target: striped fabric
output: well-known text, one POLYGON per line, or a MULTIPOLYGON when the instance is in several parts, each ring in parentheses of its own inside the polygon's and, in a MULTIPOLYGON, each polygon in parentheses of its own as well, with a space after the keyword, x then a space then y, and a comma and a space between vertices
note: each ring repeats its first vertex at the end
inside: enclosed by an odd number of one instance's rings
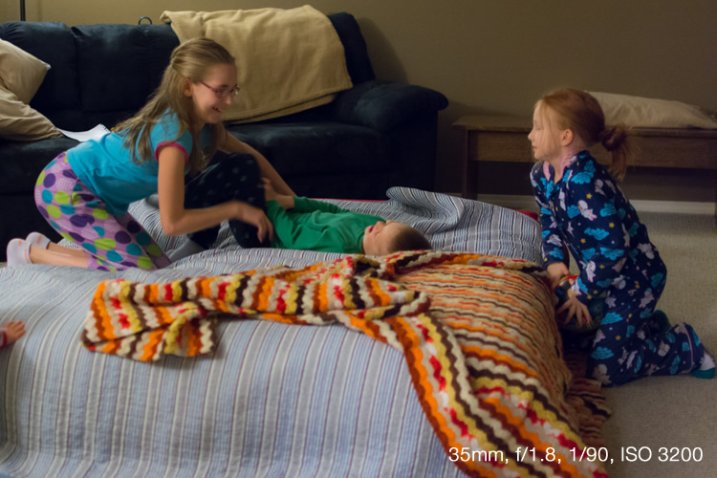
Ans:
POLYGON ((458 465, 471 476, 600 476, 600 468, 593 462, 573 458, 585 454, 585 444, 580 435, 580 418, 563 397, 571 377, 561 357, 557 328, 554 321, 552 299, 541 268, 533 262, 473 254, 425 252, 394 254, 379 261, 358 255, 299 269, 281 269, 185 279, 151 285, 118 279, 99 283, 84 325, 83 343, 92 350, 144 361, 157 360, 165 353, 183 356, 195 356, 212 352, 216 346, 215 319, 255 317, 298 325, 324 325, 338 322, 403 351, 420 402, 450 458, 454 450, 482 450, 487 453, 456 460, 458 465), (515 454, 522 446, 538 451, 535 458, 515 454))
MULTIPOLYGON (((417 394, 402 351, 341 325, 299 326, 264 320, 219 321, 216 328, 216 350, 206 357, 189 358, 167 356, 152 364, 88 352, 77 338, 98 283, 116 278, 145 283, 175 281, 187 276, 228 274, 280 265, 297 268, 342 257, 336 254, 277 250, 243 250, 229 243, 225 229, 219 248, 186 258, 167 269, 150 273, 136 270, 113 273, 35 266, 0 269, 0 308, 3 320, 24 320, 28 333, 18 342, 0 352, 0 473, 16 477, 52 476, 67 477, 166 477, 344 476, 447 477, 464 476, 464 472, 451 461, 417 394)), ((540 260, 538 228, 533 220, 503 208, 422 191, 395 188, 386 202, 337 201, 347 207, 414 224, 426 232, 436 248, 540 260)), ((142 202, 131 208, 164 247, 176 244, 176 240, 161 236, 157 211, 142 202)), ((568 397, 557 409, 597 409, 587 393, 568 397)), ((537 379, 539 393, 553 394, 552 382, 541 374, 537 379)), ((591 427, 598 438, 601 413, 594 413, 591 427)), ((525 334, 538 347, 544 331, 525 334)), ((578 413, 561 413, 576 429, 578 413)), ((400 276, 408 288, 411 273, 400 276)), ((481 373, 496 371, 478 363, 481 373)), ((476 360, 466 354, 466 363, 472 367, 476 360)))

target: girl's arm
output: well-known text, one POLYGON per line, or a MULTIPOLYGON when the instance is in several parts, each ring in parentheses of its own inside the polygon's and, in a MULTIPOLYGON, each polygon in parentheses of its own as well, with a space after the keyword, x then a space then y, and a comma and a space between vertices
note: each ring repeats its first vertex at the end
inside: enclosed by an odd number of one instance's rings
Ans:
POLYGON ((163 231, 168 235, 182 235, 215 226, 228 219, 236 219, 256 226, 258 230, 258 237, 262 242, 266 236, 273 237, 273 227, 262 210, 243 202, 237 201, 230 201, 206 208, 196 209, 184 209, 184 170, 186 162, 186 155, 180 148, 172 146, 166 146, 159 153, 158 192, 160 208, 160 219, 163 231))
MULTIPOLYGON (((562 263, 566 271, 569 263, 569 259, 562 235, 558 229, 557 222, 549 206, 545 189, 545 185, 548 180, 543 173, 542 162, 538 162, 533 168, 531 172, 530 177, 534 192, 534 196, 539 209, 539 218, 541 226, 541 230, 543 257, 546 267, 550 268, 554 263, 562 263)), ((563 270, 563 267, 553 265, 552 270, 563 270)), ((555 279, 552 275, 550 279, 555 279)))
POLYGON ((225 152, 232 153, 245 153, 250 154, 255 157, 260 168, 262 175, 270 180, 277 193, 291 196, 295 196, 295 193, 274 168, 265 156, 249 145, 241 141, 224 129, 224 140, 220 142, 219 149, 225 152))
MULTIPOLYGON (((286 195, 277 193, 270 182, 267 178, 262 178, 265 195, 265 202, 273 201, 277 202, 284 210, 293 209, 295 196, 286 195)), ((267 214, 270 216, 272 214, 267 214)))

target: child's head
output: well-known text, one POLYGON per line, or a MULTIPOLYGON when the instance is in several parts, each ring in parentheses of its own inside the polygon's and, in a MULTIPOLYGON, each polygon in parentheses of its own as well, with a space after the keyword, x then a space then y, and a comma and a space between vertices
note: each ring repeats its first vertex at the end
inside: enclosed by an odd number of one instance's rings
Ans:
POLYGON ((544 96, 536 103, 534 111, 534 125, 529 137, 533 146, 536 159, 543 160, 562 146, 568 148, 572 145, 581 148, 587 148, 599 142, 612 154, 611 172, 618 180, 624 177, 629 151, 625 128, 618 126, 606 128, 603 110, 596 99, 587 92, 569 88, 556 90, 544 96))
POLYGON ((118 125, 115 130, 124 131, 126 135, 125 142, 131 149, 135 158, 141 161, 152 157, 147 125, 155 123, 168 110, 175 112, 180 123, 180 134, 187 130, 191 132, 195 145, 199 145, 199 128, 205 124, 215 124, 213 143, 206 151, 201 151, 196 146, 190 154, 189 165, 194 170, 201 169, 215 151, 217 143, 224 130, 221 126, 221 115, 224 108, 231 104, 238 90, 235 59, 225 48, 215 41, 205 38, 196 38, 185 41, 173 50, 159 86, 147 104, 133 117, 118 125))
POLYGON ((390 221, 379 221, 364 230, 364 234, 362 242, 364 253, 370 255, 384 255, 399 251, 410 250, 424 250, 431 249, 430 243, 422 234, 412 227, 406 224, 390 221))
POLYGON ((172 53, 169 66, 165 71, 158 93, 167 97, 171 106, 180 116, 197 124, 209 123, 214 124, 221 122, 221 112, 231 104, 238 90, 235 58, 220 44, 208 38, 195 38, 182 43, 172 53))

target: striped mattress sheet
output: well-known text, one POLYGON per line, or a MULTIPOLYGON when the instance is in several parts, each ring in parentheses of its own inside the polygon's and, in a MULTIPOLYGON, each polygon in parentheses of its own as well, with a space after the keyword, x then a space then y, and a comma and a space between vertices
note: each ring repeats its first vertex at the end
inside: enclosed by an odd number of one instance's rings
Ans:
MULTIPOLYGON (((16 476, 198 476, 416 476, 449 477, 469 474, 473 468, 456 466, 425 410, 425 397, 420 399, 402 351, 342 325, 298 326, 280 322, 252 320, 222 321, 216 326, 217 349, 208 356, 193 358, 166 356, 150 364, 87 351, 79 339, 93 294, 102 280, 121 279, 138 282, 172 281, 189 276, 222 274, 280 265, 295 268, 342 258, 338 254, 270 249, 242 249, 232 243, 227 229, 222 229, 216 248, 178 261, 166 269, 150 272, 135 270, 112 273, 33 265, 0 270, 0 308, 3 320, 24 320, 28 333, 19 342, 0 352, 0 473, 16 476)), ((390 188, 386 202, 332 201, 346 208, 412 224, 427 235, 436 249, 480 253, 539 261, 539 225, 525 215, 487 204, 409 188, 390 188)), ((130 209, 164 248, 178 245, 178 239, 161 236, 157 209, 142 201, 130 209)), ((519 467, 520 476, 550 476, 542 468, 519 467)), ((567 379, 562 370, 558 382, 545 384, 550 392, 567 379)), ((560 402, 555 409, 563 413, 567 404, 560 402)))

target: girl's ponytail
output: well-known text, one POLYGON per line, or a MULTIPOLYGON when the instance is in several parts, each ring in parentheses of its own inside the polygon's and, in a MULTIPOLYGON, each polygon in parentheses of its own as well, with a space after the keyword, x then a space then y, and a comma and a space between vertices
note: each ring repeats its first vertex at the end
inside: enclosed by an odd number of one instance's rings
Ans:
POLYGON ((600 142, 607 151, 611 153, 612 162, 609 168, 612 175, 619 181, 623 180, 626 172, 628 160, 632 153, 627 136, 627 132, 625 128, 621 126, 614 126, 612 127, 607 127, 600 133, 598 138, 600 142))
POLYGON ((588 92, 570 88, 564 88, 553 91, 541 98, 540 102, 556 113, 561 128, 571 128, 589 147, 599 142, 611 153, 612 161, 609 168, 610 172, 616 180, 620 181, 624 178, 628 162, 632 153, 625 128, 621 126, 606 127, 604 113, 598 101, 588 92))

